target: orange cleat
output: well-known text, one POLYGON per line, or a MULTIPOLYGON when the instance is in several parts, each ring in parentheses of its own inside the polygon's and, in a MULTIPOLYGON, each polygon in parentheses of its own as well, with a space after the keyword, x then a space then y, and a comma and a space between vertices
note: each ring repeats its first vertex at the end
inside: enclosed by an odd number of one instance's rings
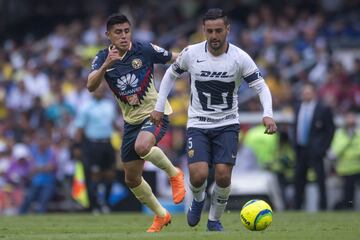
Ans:
POLYGON ((180 203, 184 200, 185 196, 184 176, 184 174, 182 170, 178 168, 179 172, 178 174, 174 176, 169 178, 172 189, 173 201, 175 204, 179 204, 180 203))
POLYGON ((171 223, 171 216, 169 212, 166 212, 166 215, 164 217, 160 217, 155 215, 153 221, 153 223, 147 231, 149 233, 160 232, 164 226, 166 226, 171 223))

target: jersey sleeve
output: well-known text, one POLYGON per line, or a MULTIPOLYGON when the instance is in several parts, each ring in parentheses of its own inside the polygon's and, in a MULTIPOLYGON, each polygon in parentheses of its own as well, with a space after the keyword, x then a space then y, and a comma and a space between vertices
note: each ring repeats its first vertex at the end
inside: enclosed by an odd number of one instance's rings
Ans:
POLYGON ((240 66, 241 66, 242 70, 241 74, 245 81, 249 84, 250 84, 259 79, 262 79, 262 76, 255 63, 247 53, 243 52, 242 58, 242 62, 240 66))
POLYGON ((94 59, 93 60, 91 66, 91 71, 97 70, 102 66, 105 61, 107 56, 107 51, 106 53, 103 49, 103 51, 98 52, 94 59))
POLYGON ((172 53, 168 51, 163 48, 151 43, 145 45, 145 51, 149 56, 151 60, 151 62, 156 63, 154 64, 159 63, 164 64, 170 61, 172 57, 172 53))
POLYGON ((183 50, 179 55, 176 60, 172 65, 171 67, 173 72, 178 76, 187 71, 188 71, 189 67, 189 51, 188 47, 184 49, 183 50))

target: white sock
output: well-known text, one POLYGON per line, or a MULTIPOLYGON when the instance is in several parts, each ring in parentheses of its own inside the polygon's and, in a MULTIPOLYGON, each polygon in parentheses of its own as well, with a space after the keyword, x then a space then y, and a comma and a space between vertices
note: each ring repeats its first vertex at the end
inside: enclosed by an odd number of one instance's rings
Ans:
POLYGON ((214 221, 216 221, 220 219, 226 207, 227 203, 230 193, 231 186, 225 187, 227 188, 222 188, 215 184, 211 198, 211 204, 209 214, 209 220, 214 221))
POLYGON ((198 202, 202 202, 205 198, 205 190, 207 185, 207 181, 205 181, 203 185, 198 188, 194 187, 191 183, 189 184, 190 188, 190 189, 192 192, 194 199, 198 202))

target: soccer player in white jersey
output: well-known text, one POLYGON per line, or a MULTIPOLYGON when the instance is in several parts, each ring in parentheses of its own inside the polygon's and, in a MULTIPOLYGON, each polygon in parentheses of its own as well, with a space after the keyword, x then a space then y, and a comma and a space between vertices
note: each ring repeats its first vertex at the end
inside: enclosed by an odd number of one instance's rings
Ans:
POLYGON ((193 200, 187 215, 188 224, 193 227, 199 223, 202 209, 205 201, 205 190, 207 182, 209 167, 215 167, 215 186, 212 193, 211 202, 207 226, 208 231, 224 231, 223 227, 220 221, 221 216, 226 206, 230 192, 232 167, 235 163, 237 150, 239 127, 237 92, 243 79, 258 93, 263 109, 263 120, 266 135, 276 133, 277 128, 273 119, 271 94, 256 65, 249 55, 236 46, 228 43, 227 38, 230 28, 226 15, 221 9, 209 9, 203 19, 203 27, 206 41, 189 46, 182 51, 176 61, 165 73, 161 85, 158 99, 154 110, 149 117, 156 125, 161 122, 167 97, 176 79, 184 72, 189 72, 191 76, 191 98, 188 113, 189 118, 187 124, 188 158, 190 177, 190 188, 193 194, 193 200))

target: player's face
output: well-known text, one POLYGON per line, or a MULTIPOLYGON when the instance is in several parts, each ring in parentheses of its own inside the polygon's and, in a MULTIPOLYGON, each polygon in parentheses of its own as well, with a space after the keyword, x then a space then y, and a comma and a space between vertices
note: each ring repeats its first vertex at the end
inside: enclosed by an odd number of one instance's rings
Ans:
POLYGON ((118 49, 122 51, 126 51, 129 50, 130 46, 131 38, 131 28, 128 22, 125 23, 113 25, 106 34, 113 45, 115 45, 118 49))
POLYGON ((208 44, 209 48, 210 48, 215 51, 216 51, 224 47, 226 42, 226 39, 230 29, 230 25, 225 25, 225 23, 223 19, 219 18, 220 19, 210 20, 206 20, 204 23, 204 31, 208 44))

